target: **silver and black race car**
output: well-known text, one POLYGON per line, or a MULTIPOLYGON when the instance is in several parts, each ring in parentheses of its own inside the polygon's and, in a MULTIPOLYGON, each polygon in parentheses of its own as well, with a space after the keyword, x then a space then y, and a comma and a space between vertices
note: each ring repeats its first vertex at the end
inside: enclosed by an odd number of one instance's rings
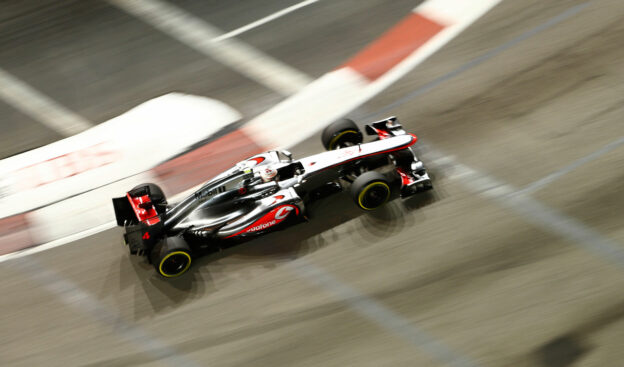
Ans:
POLYGON ((364 210, 372 210, 386 203, 391 195, 392 182, 400 181, 400 196, 404 198, 432 188, 432 184, 423 164, 415 155, 411 147, 417 140, 415 135, 406 133, 395 117, 391 117, 365 126, 365 133, 375 137, 373 142, 363 143, 363 134, 353 121, 345 119, 332 123, 322 132, 321 141, 328 151, 296 160, 286 150, 275 150, 256 155, 238 163, 232 168, 209 180, 200 188, 177 204, 169 205, 162 190, 156 184, 142 184, 127 192, 126 196, 112 199, 118 225, 125 228, 124 238, 131 254, 146 256, 160 275, 168 278, 180 276, 188 270, 194 257, 203 252, 230 246, 239 242, 307 220, 306 205, 342 190, 345 185, 350 185, 350 191, 356 205, 364 210))

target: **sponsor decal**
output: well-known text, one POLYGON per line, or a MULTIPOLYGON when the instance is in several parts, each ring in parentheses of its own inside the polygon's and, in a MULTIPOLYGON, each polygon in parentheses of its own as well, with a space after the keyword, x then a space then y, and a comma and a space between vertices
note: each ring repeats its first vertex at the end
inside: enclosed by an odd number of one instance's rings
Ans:
POLYGON ((359 152, 359 148, 358 146, 354 146, 352 147, 344 148, 339 150, 339 152, 337 156, 337 159, 346 159, 354 156, 359 152))
POLYGON ((254 232, 262 230, 272 226, 276 224, 276 220, 272 220, 272 221, 260 224, 252 227, 245 231, 248 232, 254 232))
POLYGON ((292 205, 282 205, 276 208, 275 208, 269 212, 261 218, 255 222, 249 227, 242 232, 247 233, 252 233, 262 231, 280 223, 289 216, 288 215, 294 210, 298 214, 298 208, 292 205))
POLYGON ((118 161, 122 154, 109 143, 101 143, 95 145, 42 161, 15 171, 18 190, 25 190, 34 188, 80 174, 96 168, 102 167, 118 161))
POLYGON ((278 221, 279 220, 286 218, 290 212, 291 211, 293 210, 293 207, 289 206, 283 206, 276 212, 275 217, 278 221))
POLYGON ((226 191, 226 187, 222 185, 215 188, 210 188, 203 190, 197 194, 200 202, 203 202, 211 198, 215 195, 219 193, 222 193, 226 191))

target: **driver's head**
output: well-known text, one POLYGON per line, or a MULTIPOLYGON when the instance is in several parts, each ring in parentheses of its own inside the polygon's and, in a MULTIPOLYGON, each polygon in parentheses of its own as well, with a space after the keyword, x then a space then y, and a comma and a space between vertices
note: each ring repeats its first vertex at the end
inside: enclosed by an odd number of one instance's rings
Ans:
POLYGON ((277 171, 275 168, 271 167, 265 167, 260 170, 260 175, 262 179, 265 183, 275 179, 277 175, 277 171))

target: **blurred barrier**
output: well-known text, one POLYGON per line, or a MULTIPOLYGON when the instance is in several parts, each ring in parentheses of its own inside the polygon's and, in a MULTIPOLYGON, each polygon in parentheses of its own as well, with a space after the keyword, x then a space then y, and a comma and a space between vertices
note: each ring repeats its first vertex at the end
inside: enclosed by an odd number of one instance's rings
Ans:
POLYGON ((193 145, 241 118, 239 113, 221 102, 202 97, 173 93, 150 100, 119 116, 83 132, 40 148, 10 157, 0 161, 1 198, 0 218, 6 217, 38 208, 132 176, 144 172, 186 150, 193 145))
POLYGON ((57 181, 46 181, 45 186, 12 193, 14 209, 5 205, 6 198, 2 199, 1 218, 63 199, 68 199, 30 213, 24 218, 10 219, 17 224, 14 232, 6 233, 0 220, 0 255, 9 251, 3 251, 5 240, 11 236, 30 242, 28 246, 53 240, 110 222, 114 219, 110 198, 126 191, 135 184, 148 181, 163 183, 168 194, 177 193, 201 182, 237 161, 266 149, 293 146, 321 130, 325 125, 351 111, 385 89, 438 50, 498 3, 501 0, 429 0, 419 6, 408 16, 340 68, 327 74, 310 84, 301 91, 254 119, 237 131, 216 140, 198 149, 151 169, 199 139, 240 118, 236 112, 216 101, 198 97, 173 94, 150 101, 109 122, 110 128, 97 133, 93 133, 99 126, 86 132, 45 147, 46 154, 28 152, 28 160, 22 157, 19 168, 2 162, 0 172, 14 171, 35 164, 44 164, 45 169, 37 168, 37 172, 46 172, 52 166, 63 172, 57 181), (80 174, 86 183, 79 182, 67 167, 73 160, 68 155, 75 154, 91 154, 96 163, 87 170, 99 172, 88 177, 86 171, 80 174), (68 189, 78 193, 105 176, 109 186, 71 198, 68 189), (132 132, 128 128, 128 124, 136 124, 132 132), (88 133, 83 139, 69 140, 88 133), (220 160, 222 156, 228 156, 227 162, 220 160), (26 195, 37 190, 37 196, 26 195), (64 148, 56 145, 66 141, 64 148), (141 159, 135 160, 133 155, 140 155, 141 159), (119 150, 128 144, 127 151, 119 150))
POLYGON ((83 132, 40 148, 7 158, 0 162, 0 223, 1 252, 13 251, 17 247, 45 242, 114 220, 114 213, 110 204, 110 197, 122 194, 135 185, 157 179, 149 170, 185 151, 229 125, 241 119, 241 115, 235 110, 221 102, 203 97, 172 93, 148 101, 119 116, 83 132))

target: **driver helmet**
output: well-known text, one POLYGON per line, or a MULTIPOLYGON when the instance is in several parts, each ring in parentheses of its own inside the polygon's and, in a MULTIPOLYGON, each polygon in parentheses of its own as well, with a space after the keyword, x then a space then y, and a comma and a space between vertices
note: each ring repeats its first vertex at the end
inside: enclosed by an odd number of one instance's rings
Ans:
POLYGON ((277 175, 277 171, 275 168, 271 167, 265 167, 260 170, 260 175, 262 179, 265 183, 275 179, 277 175))

